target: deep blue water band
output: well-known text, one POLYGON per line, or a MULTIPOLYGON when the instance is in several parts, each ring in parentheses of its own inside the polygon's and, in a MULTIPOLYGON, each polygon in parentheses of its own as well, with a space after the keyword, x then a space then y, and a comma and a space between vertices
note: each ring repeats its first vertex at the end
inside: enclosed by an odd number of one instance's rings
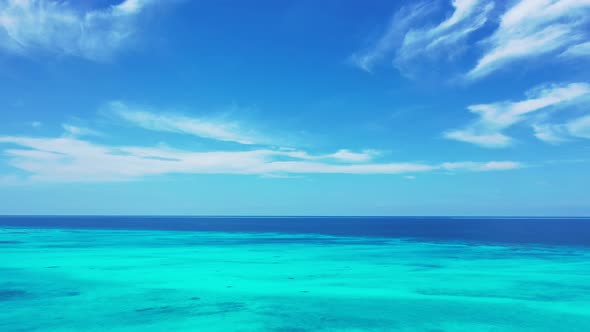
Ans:
POLYGON ((47 228, 120 229, 157 230, 194 231, 249 232, 306 233, 341 236, 382 237, 391 238, 411 238, 434 241, 457 241, 524 244, 531 243, 554 245, 590 246, 590 218, 484 218, 426 217, 219 217, 115 216, 0 216, 0 226, 47 228))

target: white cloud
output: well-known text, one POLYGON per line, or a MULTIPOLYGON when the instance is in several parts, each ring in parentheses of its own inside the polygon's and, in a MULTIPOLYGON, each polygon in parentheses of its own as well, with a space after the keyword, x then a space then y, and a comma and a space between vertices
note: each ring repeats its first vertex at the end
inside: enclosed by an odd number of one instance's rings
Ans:
POLYGON ((567 134, 568 136, 567 130, 564 125, 548 124, 533 124, 532 127, 533 128, 535 137, 539 139, 548 143, 555 144, 561 143, 567 141, 567 134))
POLYGON ((487 75, 514 61, 543 55, 573 47, 582 41, 588 40, 589 36, 587 25, 590 20, 590 1, 586 0, 521 0, 505 12, 502 16, 498 27, 492 35, 484 40, 485 52, 474 68, 467 74, 467 78, 476 79, 487 75))
POLYGON ((443 137, 450 139, 474 144, 489 148, 502 147, 508 146, 512 143, 512 139, 504 134, 498 133, 479 133, 478 130, 471 128, 466 128, 468 129, 450 131, 445 133, 443 137))
POLYGON ((472 33, 484 26, 488 19, 489 14, 494 7, 494 2, 475 0, 456 0, 452 2, 454 9, 453 14, 448 18, 437 26, 430 28, 411 29, 405 35, 401 46, 398 50, 396 57, 394 61, 396 67, 404 72, 408 71, 408 67, 420 57, 428 57, 435 58, 442 55, 454 56, 457 50, 461 49, 460 44, 472 33))
POLYGON ((573 120, 566 124, 566 128, 571 135, 582 138, 590 139, 590 115, 573 120))
MULTIPOLYGON (((571 83, 563 85, 546 85, 527 91, 527 99, 516 102, 506 101, 489 104, 472 105, 468 107, 469 111, 478 115, 479 119, 465 128, 444 133, 445 138, 472 143, 485 147, 504 147, 512 144, 512 139, 501 132, 520 122, 531 119, 533 113, 554 111, 588 99, 590 95, 590 84, 584 83, 571 83)), ((536 136, 542 140, 556 142, 558 139, 556 135, 557 127, 551 127, 546 124, 532 123, 536 136)))
POLYGON ((555 124, 551 123, 534 124, 533 127, 536 137, 539 139, 552 144, 557 144, 572 140, 574 138, 581 138, 590 139, 590 115, 570 119, 562 123, 555 124))
POLYGON ((85 136, 102 136, 102 133, 99 132, 95 130, 83 127, 76 126, 68 124, 62 124, 62 127, 67 135, 74 136, 74 137, 85 136))
POLYGON ((393 16, 386 32, 374 43, 364 51, 353 54, 351 58, 352 63, 363 70, 371 72, 374 65, 390 55, 398 46, 407 30, 414 21, 429 12, 430 8, 425 3, 420 3, 413 6, 405 7, 393 16))
POLYGON ((117 5, 81 12, 73 8, 69 2, 48 0, 2 0, 0 4, 0 47, 6 51, 17 54, 28 54, 37 50, 42 50, 61 55, 78 56, 93 60, 104 60, 110 58, 114 52, 123 47, 136 32, 136 19, 146 6, 157 0, 126 0, 117 5))
POLYGON ((443 21, 433 26, 425 24, 423 20, 433 13, 435 6, 430 2, 422 2, 402 8, 393 18, 386 32, 375 43, 365 50, 352 55, 352 62, 362 69, 370 72, 375 64, 387 57, 393 56, 395 66, 403 72, 409 73, 409 67, 419 60, 429 60, 443 56, 452 56, 458 51, 458 47, 470 34, 484 26, 494 6, 493 1, 481 0, 452 0, 453 12, 443 21))
POLYGON ((569 57, 586 56, 590 56, 590 42, 584 42, 586 43, 581 43, 570 47, 565 51, 560 56, 569 57))
POLYGON ((449 162, 441 164, 440 168, 446 170, 468 170, 478 172, 493 171, 508 170, 515 169, 523 167, 521 163, 510 161, 493 161, 484 163, 478 162, 455 162, 449 163, 449 162))
POLYGON ((368 161, 372 159, 380 153, 375 150, 365 150, 362 152, 353 152, 347 149, 342 149, 326 157, 331 158, 338 160, 350 162, 364 162, 368 161))
POLYGON ((402 8, 396 13, 384 34, 366 49, 353 54, 351 58, 354 64, 365 71, 371 72, 376 65, 384 60, 392 61, 394 65, 402 74, 412 77, 423 77, 447 67, 447 63, 459 59, 466 64, 466 58, 462 57, 464 51, 471 53, 480 52, 476 64, 462 70, 467 71, 464 77, 468 80, 480 79, 516 61, 549 55, 552 60, 560 56, 586 56, 590 54, 590 29, 590 0, 519 0, 508 2, 503 2, 488 0, 455 0, 446 2, 452 6, 453 12, 437 24, 431 24, 433 15, 440 12, 439 6, 432 2, 418 2, 402 8), (497 25, 491 25, 497 21, 497 25))
POLYGON ((590 84, 584 83, 571 83, 566 85, 546 85, 530 90, 527 94, 528 99, 517 102, 501 102, 490 104, 473 105, 468 107, 471 112, 479 114, 488 125, 498 128, 504 128, 522 120, 523 116, 529 113, 535 112, 550 106, 554 106, 572 101, 579 97, 590 94, 590 84))
POLYGON ((134 106, 131 106, 119 101, 109 103, 108 107, 111 112, 122 119, 147 130, 185 134, 196 136, 204 138, 250 145, 265 143, 267 140, 256 133, 242 128, 239 123, 219 120, 184 116, 176 114, 155 112, 134 106))
POLYGON ((348 163, 338 162, 333 164, 328 158, 332 155, 316 156, 309 156, 306 152, 264 149, 241 151, 218 151, 196 152, 157 147, 117 146, 96 145, 90 142, 70 137, 50 138, 10 137, 0 137, 0 143, 19 146, 19 148, 8 148, 3 151, 11 166, 30 174, 29 181, 72 182, 97 182, 134 180, 147 176, 177 173, 194 174, 250 174, 271 176, 276 175, 292 175, 317 173, 334 174, 395 174, 424 172, 440 170, 469 171, 493 171, 521 168, 522 164, 515 162, 466 162, 435 164, 413 163, 360 163, 356 160, 348 163), (285 156, 292 159, 285 162, 285 156))

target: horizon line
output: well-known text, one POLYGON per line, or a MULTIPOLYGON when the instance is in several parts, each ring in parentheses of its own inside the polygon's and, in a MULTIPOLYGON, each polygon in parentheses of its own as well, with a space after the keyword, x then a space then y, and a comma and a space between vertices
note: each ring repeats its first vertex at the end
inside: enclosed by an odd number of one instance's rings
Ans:
POLYGON ((0 218, 13 217, 105 217, 119 217, 142 218, 157 218, 161 217, 176 218, 242 218, 246 219, 251 218, 429 218, 434 219, 438 218, 457 219, 473 218, 490 219, 590 219, 590 216, 560 216, 556 215, 540 216, 514 215, 423 215, 198 215, 180 214, 176 215, 172 214, 155 214, 151 215, 135 214, 0 214, 0 218))

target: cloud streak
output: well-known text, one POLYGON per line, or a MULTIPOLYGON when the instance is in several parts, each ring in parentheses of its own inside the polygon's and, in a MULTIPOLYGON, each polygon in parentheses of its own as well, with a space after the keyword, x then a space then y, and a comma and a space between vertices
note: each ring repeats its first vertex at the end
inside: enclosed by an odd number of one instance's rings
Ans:
POLYGON ((586 56, 586 57, 590 56, 590 42, 584 42, 586 43, 581 43, 570 47, 565 51, 561 54, 561 56, 566 57, 581 57, 586 56))
POLYGON ((413 163, 377 163, 370 161, 369 157, 356 153, 353 159, 349 156, 342 158, 342 150, 334 154, 320 155, 310 155, 304 151, 290 150, 257 149, 244 151, 214 151, 198 152, 158 147, 116 146, 100 145, 72 137, 46 138, 20 137, 6 136, 0 138, 0 143, 17 146, 3 150, 11 166, 28 174, 28 180, 34 182, 99 182, 136 180, 149 176, 168 174, 235 174, 268 176, 310 174, 396 174, 441 171, 468 171, 479 172, 515 169, 525 166, 521 163, 509 161, 475 162, 447 162, 439 164, 413 163))
POLYGON ((507 7, 501 2, 482 0, 453 0, 448 2, 453 9, 443 20, 433 24, 433 17, 441 12, 440 7, 432 2, 419 2, 403 7, 396 13, 382 36, 364 50, 355 53, 350 57, 354 65, 370 73, 375 66, 383 61, 390 61, 404 75, 413 78, 421 77, 444 68, 459 59, 461 75, 467 82, 481 79, 518 61, 543 57, 557 58, 586 56, 590 54, 590 31, 588 27, 590 23, 590 2, 586 0, 521 0, 513 2, 507 7), (475 56, 475 64, 463 65, 472 62, 463 55, 475 56))
POLYGON ((574 138, 590 139, 590 115, 588 115, 570 119, 564 123, 552 124, 535 124, 533 127, 537 138, 546 142, 554 144, 558 144, 564 142, 569 141, 574 138))
POLYGON ((354 64, 364 70, 370 72, 375 65, 386 57, 393 56, 393 63, 402 73, 411 74, 417 62, 430 62, 440 58, 443 54, 450 57, 457 51, 457 46, 462 44, 469 35, 485 25, 494 6, 493 1, 479 0, 455 0, 451 3, 453 11, 446 19, 435 25, 423 25, 425 20, 433 14, 435 7, 431 2, 422 2, 404 7, 394 16, 386 32, 372 45, 363 51, 353 54, 351 58, 354 64))
MULTIPOLYGON (((572 83, 563 85, 547 85, 530 90, 527 94, 527 99, 515 102, 507 101, 485 104, 472 105, 468 107, 469 111, 479 116, 477 120, 463 129, 455 130, 444 133, 444 137, 451 139, 470 143, 490 148, 505 147, 512 143, 512 138, 504 134, 504 130, 526 120, 536 120, 531 117, 541 111, 546 115, 553 111, 564 108, 588 99, 590 95, 590 84, 584 83, 572 83)), ((532 125, 537 138, 555 143, 559 140, 556 127, 537 123, 533 121, 532 125)))
POLYGON ((565 125, 569 134, 576 137, 590 139, 590 114, 570 121, 565 125))
POLYGON ((60 55, 77 56, 92 60, 106 61, 117 51, 125 46, 134 35, 136 31, 136 20, 146 7, 157 0, 126 0, 117 5, 113 5, 106 8, 90 10, 83 12, 76 11, 68 2, 46 0, 5 0, 0 3, 0 48, 7 52, 20 55, 28 55, 39 50, 60 55))
POLYGON ((82 136, 102 136, 103 134, 95 130, 83 127, 81 127, 65 123, 61 125, 63 129, 64 130, 66 135, 69 136, 77 137, 82 136))
POLYGON ((476 65, 466 76, 470 79, 477 79, 487 75, 514 61, 540 56, 561 50, 568 49, 570 54, 574 54, 584 50, 587 46, 578 43, 588 40, 589 36, 587 25, 590 20, 590 2, 586 0, 521 0, 503 14, 498 27, 492 35, 483 41, 485 52, 476 65))
POLYGON ((136 106, 131 106, 119 101, 108 103, 107 111, 124 120, 134 125, 147 130, 183 134, 195 136, 208 139, 231 142, 248 145, 266 143, 267 140, 260 135, 250 130, 245 130, 238 122, 216 120, 207 118, 190 117, 176 114, 169 113, 155 112, 145 108, 136 106))

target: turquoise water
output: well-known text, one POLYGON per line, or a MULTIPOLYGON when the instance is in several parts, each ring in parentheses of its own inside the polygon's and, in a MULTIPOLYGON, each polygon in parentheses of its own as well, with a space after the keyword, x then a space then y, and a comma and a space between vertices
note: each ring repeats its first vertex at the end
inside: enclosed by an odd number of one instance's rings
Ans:
POLYGON ((44 229, 0 227, 0 331, 391 331, 590 331, 590 252, 587 247, 555 246, 524 244, 501 245, 465 243, 449 241, 431 242, 410 240, 300 234, 151 231, 142 230, 44 229))

